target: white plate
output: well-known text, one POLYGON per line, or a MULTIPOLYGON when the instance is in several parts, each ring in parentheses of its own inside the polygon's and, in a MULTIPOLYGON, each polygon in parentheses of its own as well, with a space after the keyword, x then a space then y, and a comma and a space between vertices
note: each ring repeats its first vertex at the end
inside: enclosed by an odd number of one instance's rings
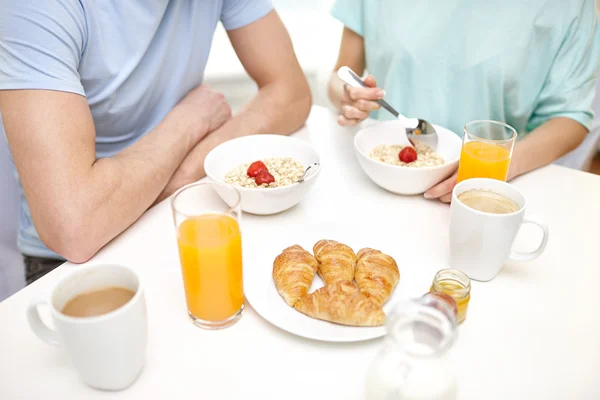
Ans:
MULTIPOLYGON (((392 256, 397 261, 400 271, 400 281, 389 300, 383 307, 386 314, 400 301, 419 296, 426 292, 428 288, 421 285, 407 285, 405 275, 411 276, 417 270, 422 279, 411 279, 412 281, 429 282, 433 277, 428 269, 412 264, 410 274, 406 274, 405 268, 410 267, 402 263, 403 252, 407 250, 407 246, 398 244, 405 242, 401 234, 392 236, 376 228, 376 221, 371 228, 360 222, 352 225, 332 223, 293 225, 280 229, 267 229, 260 236, 260 242, 249 242, 244 245, 244 285, 246 298, 259 315, 274 325, 292 334, 316 340, 335 342, 354 342, 378 338, 385 334, 385 327, 349 327, 311 318, 288 306, 278 293, 272 277, 273 260, 284 248, 297 244, 312 253, 313 244, 322 239, 330 239, 349 245, 356 252, 364 247, 374 248, 392 256)), ((310 292, 323 286, 321 279, 316 274, 310 292)))

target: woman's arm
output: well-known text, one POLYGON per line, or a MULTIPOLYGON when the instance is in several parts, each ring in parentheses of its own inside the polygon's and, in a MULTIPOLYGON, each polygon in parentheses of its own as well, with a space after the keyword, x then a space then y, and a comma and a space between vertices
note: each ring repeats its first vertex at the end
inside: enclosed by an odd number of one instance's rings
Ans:
POLYGON ((528 172, 549 164, 573 150, 584 140, 588 130, 577 122, 569 118, 559 117, 552 119, 541 125, 524 138, 516 143, 514 149, 508 178, 509 180, 528 172))
POLYGON ((339 124, 345 126, 354 125, 368 117, 370 111, 379 109, 379 105, 374 100, 384 98, 385 92, 377 87, 374 77, 369 76, 365 79, 365 83, 371 88, 354 88, 347 85, 337 76, 336 71, 343 66, 347 66, 359 75, 362 76, 365 70, 365 54, 363 37, 344 26, 339 55, 335 69, 330 78, 328 88, 329 97, 332 103, 341 114, 338 119, 339 124))
MULTIPOLYGON (((576 148, 584 139, 588 131, 585 127, 572 119, 563 117, 558 117, 549 120, 534 130, 524 138, 516 143, 513 152, 508 176, 508 180, 549 164, 576 148)), ((457 173, 427 191, 424 196, 429 199, 438 199, 444 202, 450 202, 452 190, 456 184, 457 173)))
POLYGON ((329 81, 328 90, 329 97, 336 109, 341 110, 342 106, 342 100, 345 94, 344 87, 344 82, 338 78, 336 71, 343 66, 347 66, 360 76, 364 75, 365 67, 365 58, 364 41, 363 37, 344 26, 339 53, 334 72, 332 74, 329 81))
MULTIPOLYGON (((509 180, 515 177, 549 164, 577 147, 583 141, 594 116, 590 108, 595 90, 595 85, 600 57, 600 32, 597 27, 595 7, 593 0, 587 0, 572 5, 570 17, 567 8, 559 12, 569 17, 569 27, 553 62, 528 124, 530 133, 515 145, 508 176, 509 180)), ((456 175, 425 192, 425 198, 438 198, 442 201, 449 202, 451 198, 451 192, 456 182, 456 175)))

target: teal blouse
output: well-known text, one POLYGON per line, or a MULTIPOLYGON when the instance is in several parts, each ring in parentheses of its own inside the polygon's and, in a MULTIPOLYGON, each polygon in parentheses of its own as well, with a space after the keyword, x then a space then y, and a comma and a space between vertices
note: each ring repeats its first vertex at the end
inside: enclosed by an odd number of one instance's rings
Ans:
MULTIPOLYGON (((521 134, 526 134, 551 118, 562 116, 570 118, 590 129, 593 113, 591 109, 597 71, 600 61, 600 34, 593 0, 418 0, 336 0, 331 13, 347 27, 365 38, 366 68, 386 91, 386 100, 406 116, 423 118, 462 135, 465 123, 477 119, 491 119, 503 121, 513 126, 521 134)), ((378 119, 393 119, 386 110, 378 110, 371 115, 378 119)))

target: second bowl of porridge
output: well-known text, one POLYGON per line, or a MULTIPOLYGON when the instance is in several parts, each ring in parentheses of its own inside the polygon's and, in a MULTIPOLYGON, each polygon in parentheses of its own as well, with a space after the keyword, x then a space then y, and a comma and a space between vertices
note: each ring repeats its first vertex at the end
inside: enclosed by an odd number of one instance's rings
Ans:
POLYGON ((215 181, 232 185, 240 192, 242 210, 249 213, 260 215, 267 215, 282 212, 296 205, 313 186, 320 172, 320 165, 315 167, 314 163, 320 163, 320 157, 316 150, 308 142, 290 137, 278 135, 254 135, 230 140, 218 146, 207 155, 204 166, 207 177, 215 181), (302 182, 298 182, 308 166, 313 166, 302 182))
POLYGON ((375 123, 359 131, 355 136, 354 143, 356 156, 363 170, 372 181, 381 187, 393 193, 405 195, 421 194, 448 177, 457 169, 460 155, 461 143, 460 137, 448 130, 436 125, 435 128, 438 134, 438 145, 436 150, 416 141, 414 149, 403 144, 401 136, 405 128, 401 121, 395 120, 375 123))

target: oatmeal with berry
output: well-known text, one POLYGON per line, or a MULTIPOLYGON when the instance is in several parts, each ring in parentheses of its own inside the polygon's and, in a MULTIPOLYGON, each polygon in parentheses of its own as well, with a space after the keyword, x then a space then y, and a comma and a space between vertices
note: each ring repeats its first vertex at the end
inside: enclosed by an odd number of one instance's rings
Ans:
POLYGON ((415 141, 415 149, 409 146, 395 145, 380 145, 374 148, 370 154, 370 158, 379 161, 397 166, 414 167, 427 167, 441 165, 445 163, 444 159, 430 147, 422 143, 415 141))
POLYGON ((224 181, 229 184, 249 188, 273 188, 287 186, 295 183, 301 178, 304 173, 304 168, 302 164, 292 158, 286 157, 276 157, 257 161, 244 163, 231 170, 225 177, 224 181))

